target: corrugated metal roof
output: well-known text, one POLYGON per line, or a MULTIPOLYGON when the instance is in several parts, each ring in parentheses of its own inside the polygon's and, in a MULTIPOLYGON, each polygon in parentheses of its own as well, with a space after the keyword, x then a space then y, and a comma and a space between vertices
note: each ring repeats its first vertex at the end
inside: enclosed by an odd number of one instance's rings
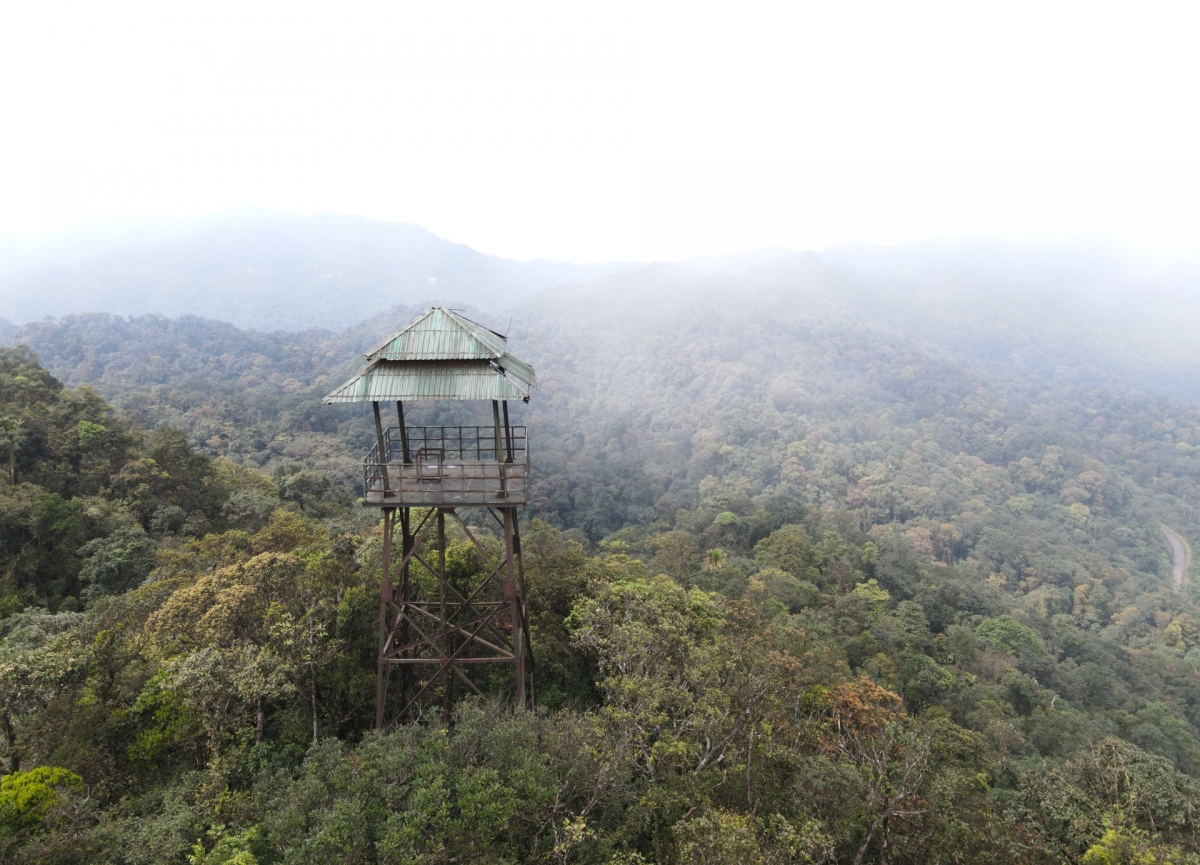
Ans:
POLYGON ((536 386, 536 376, 533 367, 510 354, 505 352, 496 363, 507 372, 513 375, 530 386, 536 386))
POLYGON ((366 355, 368 363, 360 373, 327 396, 325 403, 408 400, 527 400, 536 380, 533 367, 506 352, 507 338, 450 310, 435 307, 418 316, 403 329, 375 347, 366 355))
POLYGON ((402 361, 376 360, 325 398, 324 403, 340 403, 374 401, 380 402, 430 400, 527 400, 529 393, 489 363, 478 361, 402 361))
POLYGON ((488 360, 501 357, 505 352, 506 338, 449 310, 441 308, 432 308, 417 318, 403 329, 375 347, 366 356, 368 360, 417 361, 448 360, 488 360))

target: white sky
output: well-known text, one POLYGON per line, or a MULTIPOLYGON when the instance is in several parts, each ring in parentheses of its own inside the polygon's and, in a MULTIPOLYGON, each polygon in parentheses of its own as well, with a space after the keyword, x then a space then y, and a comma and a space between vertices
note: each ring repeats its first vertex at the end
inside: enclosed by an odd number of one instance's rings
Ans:
POLYGON ((305 213, 329 211, 418 223, 448 238, 509 257, 587 260, 676 258, 774 245, 813 249, 847 241, 892 242, 969 234, 1056 238, 1094 232, 1149 248, 1195 251, 1200 245, 1200 3, 914 2, 522 3, 427 0, 423 3, 85 2, 10 1, 0 5, 0 234, 32 233, 119 215, 207 213, 248 205, 305 213))

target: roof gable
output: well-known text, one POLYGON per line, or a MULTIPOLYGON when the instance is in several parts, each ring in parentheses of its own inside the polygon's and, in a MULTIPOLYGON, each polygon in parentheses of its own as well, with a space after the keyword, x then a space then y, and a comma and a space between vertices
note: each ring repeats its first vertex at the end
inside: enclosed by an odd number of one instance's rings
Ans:
POLYGON ((425 312, 400 331, 374 347, 366 356, 368 361, 383 360, 401 361, 414 360, 491 360, 505 355, 506 338, 447 309, 435 307, 425 312))
POLYGON ((505 337, 450 310, 435 307, 420 315, 400 331, 377 345, 366 355, 367 363, 360 373, 326 396, 325 403, 370 401, 449 400, 529 400, 530 389, 536 385, 535 372, 531 366, 507 352, 505 337))

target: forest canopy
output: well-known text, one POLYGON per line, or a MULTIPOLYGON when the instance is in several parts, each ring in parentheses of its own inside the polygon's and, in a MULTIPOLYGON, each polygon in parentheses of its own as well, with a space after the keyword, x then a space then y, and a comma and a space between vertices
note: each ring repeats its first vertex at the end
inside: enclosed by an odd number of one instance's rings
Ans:
MULTIPOLYGON (((540 386, 519 418, 530 425, 535 482, 523 540, 540 708, 515 712, 503 693, 460 702, 450 725, 438 718, 372 731, 381 534, 375 513, 357 506, 360 458, 373 434, 364 413, 320 405, 322 395, 358 368, 357 354, 418 311, 404 307, 349 331, 253 332, 205 319, 84 315, 24 326, 0 356, 0 762, 0 842, 9 861, 182 862, 902 862, 1196 862, 1200 777, 1200 619, 1190 570, 1174 583, 1164 525, 1187 541, 1200 535, 1200 411, 1078 366, 1046 371, 975 358, 804 304, 710 293, 646 295, 631 276, 599 293, 552 297, 525 309, 512 341, 538 369, 540 386)), ((470 408, 418 406, 409 422, 462 423, 470 408)), ((450 541, 463 572, 485 567, 464 535, 450 541)))

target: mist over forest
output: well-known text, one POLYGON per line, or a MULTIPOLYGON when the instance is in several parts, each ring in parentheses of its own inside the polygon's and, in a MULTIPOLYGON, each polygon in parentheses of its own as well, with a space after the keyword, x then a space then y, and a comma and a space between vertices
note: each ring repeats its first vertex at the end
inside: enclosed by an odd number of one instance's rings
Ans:
POLYGON ((1197 400, 1194 374, 1200 357, 1185 334, 1200 323, 1200 265, 1158 263, 1106 243, 1016 246, 987 241, 915 244, 899 247, 843 246, 812 254, 773 249, 670 263, 565 264, 543 261, 517 262, 483 254, 414 226, 331 215, 301 218, 266 212, 246 212, 204 222, 198 219, 70 233, 39 245, 0 245, 0 333, 11 339, 14 325, 77 314, 199 316, 258 331, 352 328, 399 304, 415 308, 426 302, 461 304, 487 315, 500 327, 550 303, 611 290, 645 291, 687 305, 694 294, 730 294, 729 302, 793 307, 784 312, 869 325, 971 361, 1014 366, 1020 375, 1048 376, 1067 367, 1074 375, 1115 376, 1149 391, 1197 400))
MULTIPOLYGON (((1200 531, 1200 269, 1161 265, 1106 246, 1018 247, 989 242, 748 253, 673 263, 567 264, 500 260, 413 227, 352 218, 256 216, 103 249, 8 256, 0 285, 0 766, 0 856, 18 862, 855 862, 1200 862, 1200 614, 1191 549, 1200 531), (363 352, 432 305, 449 306, 509 337, 511 351, 537 368, 538 386, 513 419, 530 427, 533 473, 525 551, 539 711, 513 711, 508 690, 462 701, 451 725, 434 718, 372 732, 381 537, 377 512, 360 506, 363 456, 376 435, 368 408, 322 405, 324 395, 361 369, 363 352)), ((412 406, 409 424, 489 423, 485 409, 467 403, 412 406)), ((456 535, 455 564, 468 576, 486 567, 456 535)))

